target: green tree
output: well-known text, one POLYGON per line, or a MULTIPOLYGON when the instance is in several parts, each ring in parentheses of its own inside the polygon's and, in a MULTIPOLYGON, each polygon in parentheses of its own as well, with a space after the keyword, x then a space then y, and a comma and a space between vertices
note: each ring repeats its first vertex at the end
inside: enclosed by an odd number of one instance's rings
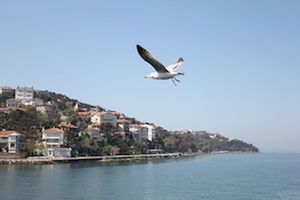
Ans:
POLYGON ((106 155, 110 155, 111 153, 112 146, 108 144, 104 146, 103 150, 103 154, 106 155))
POLYGON ((130 146, 130 154, 141 154, 146 153, 147 149, 147 146, 142 143, 138 143, 138 142, 130 146))
POLYGON ((101 124, 100 128, 100 132, 105 134, 106 138, 107 138, 111 137, 112 133, 113 132, 117 130, 116 127, 115 127, 110 123, 105 123, 101 124))
POLYGON ((164 150, 167 152, 175 152, 177 150, 176 146, 176 142, 177 142, 175 137, 174 136, 170 136, 168 137, 167 137, 163 140, 164 144, 164 150))
POLYGON ((10 130, 14 130, 18 132, 24 133, 27 139, 33 140, 37 140, 38 138, 38 133, 41 129, 43 125, 45 119, 42 113, 38 112, 34 107, 29 106, 27 107, 23 107, 25 108, 24 112, 23 110, 18 110, 14 111, 9 114, 8 114, 6 122, 2 125, 5 129, 10 130))

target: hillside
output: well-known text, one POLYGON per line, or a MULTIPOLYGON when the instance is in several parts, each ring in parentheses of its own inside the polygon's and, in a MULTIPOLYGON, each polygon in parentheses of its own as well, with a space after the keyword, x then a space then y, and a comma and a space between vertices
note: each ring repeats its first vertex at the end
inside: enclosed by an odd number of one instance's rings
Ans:
POLYGON ((218 151, 241 152, 257 152, 260 150, 252 145, 236 139, 230 139, 218 134, 201 131, 179 131, 171 132, 164 129, 151 123, 143 123, 137 120, 133 117, 129 117, 122 113, 114 111, 109 111, 99 106, 94 106, 68 97, 64 95, 53 92, 34 90, 34 101, 18 102, 17 107, 13 108, 6 107, 7 101, 14 101, 14 92, 12 91, 0 94, 0 129, 16 131, 25 135, 26 143, 26 152, 30 155, 36 155, 44 149, 41 134, 44 129, 53 128, 62 128, 65 132, 64 147, 68 147, 72 148, 72 156, 88 155, 127 154, 149 153, 149 149, 155 149, 162 152, 201 152, 208 153, 218 151), (115 117, 115 123, 104 123, 98 124, 93 122, 92 117, 104 115, 105 113, 115 117), (145 133, 149 133, 149 129, 145 130, 148 127, 155 127, 151 140, 145 133), (41 107, 52 108, 48 113, 40 109, 41 107), (97 131, 91 135, 90 130, 97 131), (34 102, 39 102, 39 104, 34 104, 34 102))

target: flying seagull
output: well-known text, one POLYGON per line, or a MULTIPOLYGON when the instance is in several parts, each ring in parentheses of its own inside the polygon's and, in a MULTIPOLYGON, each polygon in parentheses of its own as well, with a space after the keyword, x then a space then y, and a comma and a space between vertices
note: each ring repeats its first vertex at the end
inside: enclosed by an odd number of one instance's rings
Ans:
POLYGON ((180 82, 179 80, 174 77, 181 75, 184 75, 184 73, 176 72, 174 71, 184 62, 183 58, 180 57, 177 62, 166 67, 157 60, 145 49, 139 45, 137 45, 137 49, 140 56, 153 67, 156 71, 157 72, 153 72, 145 76, 145 78, 150 78, 162 80, 171 79, 175 86, 176 85, 175 81, 180 82))

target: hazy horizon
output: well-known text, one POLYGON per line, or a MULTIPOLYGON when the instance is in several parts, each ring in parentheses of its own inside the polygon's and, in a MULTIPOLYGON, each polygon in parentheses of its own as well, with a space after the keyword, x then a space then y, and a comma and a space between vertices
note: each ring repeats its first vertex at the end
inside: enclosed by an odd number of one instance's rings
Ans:
POLYGON ((32 86, 36 89, 47 90, 63 94, 85 103, 98 104, 107 109, 116 110, 142 121, 152 122, 169 130, 203 130, 219 133, 230 138, 236 138, 255 145, 263 152, 300 152, 300 25, 300 1, 288 0, 240 1, 236 0, 194 1, 140 1, 135 0, 115 3, 102 1, 0 1, 0 61, 1 73, 0 86, 32 86), (164 81, 145 79, 145 75, 154 71, 152 67, 141 59, 136 50, 137 43, 143 46, 165 65, 173 64, 179 57, 183 57, 185 61, 177 71, 184 72, 185 76, 178 77, 182 81, 175 87, 170 80, 164 81))

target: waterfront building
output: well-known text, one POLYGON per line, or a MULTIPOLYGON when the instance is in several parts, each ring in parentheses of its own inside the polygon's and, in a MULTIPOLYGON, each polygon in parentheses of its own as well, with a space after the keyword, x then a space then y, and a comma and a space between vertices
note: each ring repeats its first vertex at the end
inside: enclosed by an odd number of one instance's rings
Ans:
POLYGON ((129 130, 133 137, 135 141, 139 142, 140 141, 143 139, 148 139, 146 140, 152 141, 155 136, 155 126, 147 124, 131 124, 133 125, 129 125, 129 130))
POLYGON ((61 129, 55 128, 51 128, 42 131, 42 138, 43 142, 46 147, 59 147, 63 146, 64 142, 64 131, 61 129))
POLYGON ((42 131, 42 137, 43 143, 45 147, 44 155, 48 157, 70 157, 71 155, 71 148, 65 148, 63 147, 64 143, 64 131, 61 129, 55 128, 51 128, 42 131))
POLYGON ((16 132, 17 131, 0 131, 0 152, 15 153, 23 152, 25 149, 25 144, 24 140, 25 138, 24 134, 16 132))
POLYGON ((154 137, 155 138, 156 137, 155 130, 155 126, 148 124, 142 124, 142 127, 146 128, 147 132, 147 139, 150 141, 152 141, 154 137))

